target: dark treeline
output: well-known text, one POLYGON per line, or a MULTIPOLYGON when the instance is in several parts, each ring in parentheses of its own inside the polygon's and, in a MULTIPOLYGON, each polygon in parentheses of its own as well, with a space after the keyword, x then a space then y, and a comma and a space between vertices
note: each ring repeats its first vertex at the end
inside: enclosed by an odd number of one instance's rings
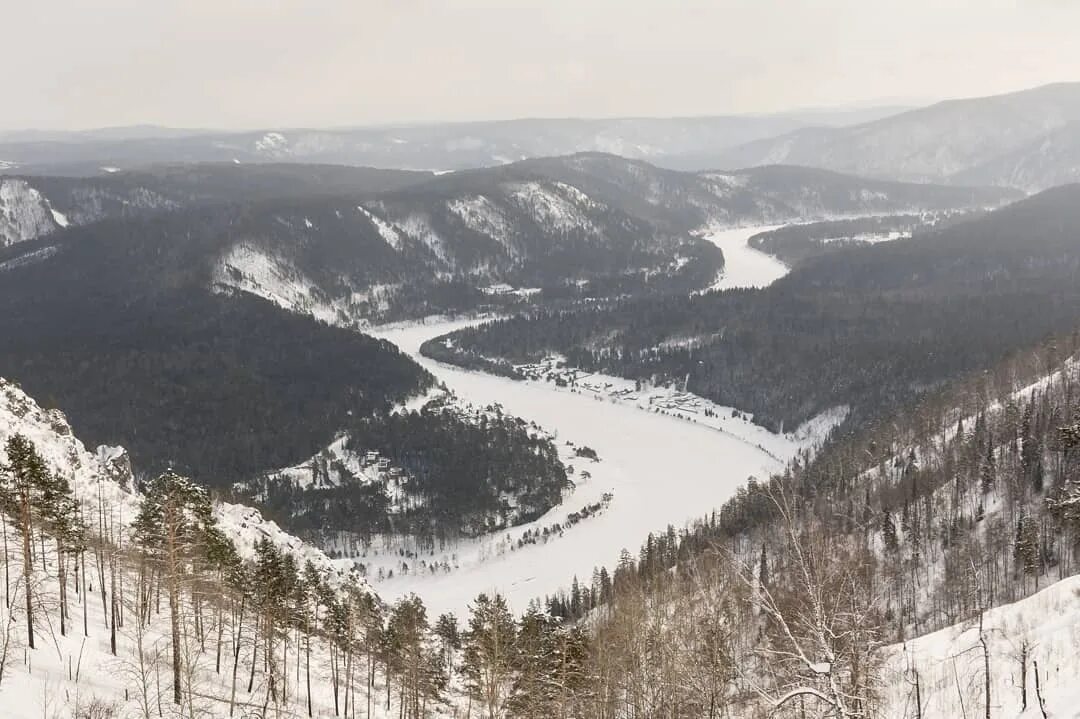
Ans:
POLYGON ((850 404, 852 425, 885 416, 924 390, 1001 360, 1009 351, 1034 344, 1046 335, 1073 327, 1080 309, 1080 185, 1052 190, 981 218, 909 240, 845 249, 807 262, 765 290, 732 290, 699 296, 598 303, 573 310, 539 311, 456 332, 449 347, 443 338, 427 342, 421 351, 437 359, 513 375, 510 364, 535 361, 551 353, 564 353, 570 365, 636 379, 676 382, 698 395, 754 413, 755 420, 774 430, 788 429, 833 406, 850 404))
MULTIPOLYGON (((287 312, 249 295, 212 293, 204 283, 209 273, 197 258, 214 247, 195 242, 172 244, 159 220, 102 222, 79 229, 79 236, 48 262, 5 273, 0 288, 0 375, 12 377, 48 404, 65 408, 77 432, 92 443, 124 443, 142 472, 153 473, 171 465, 190 473, 205 485, 226 486, 271 468, 292 465, 325 447, 350 416, 365 416, 432 385, 433 377, 391 344, 287 312)), ((205 224, 217 227, 221 216, 206 209, 205 224)))
POLYGON ((287 478, 260 481, 256 489, 264 508, 285 525, 312 536, 347 531, 368 539, 379 533, 409 534, 424 543, 473 536, 533 520, 558 503, 569 484, 567 473, 550 438, 519 418, 504 414, 497 408, 466 414, 458 408, 431 403, 419 411, 390 413, 355 419, 347 424, 347 448, 358 454, 377 452, 393 474, 381 485, 353 475, 341 462, 331 468, 341 482, 333 487, 315 476, 310 486, 300 488, 287 478))
POLYGON ((388 343, 282 312, 257 298, 196 294, 162 299, 161 304, 125 306, 84 298, 95 310, 77 313, 74 306, 41 301, 27 317, 20 316, 21 302, 4 305, 13 311, 0 317, 0 375, 13 377, 52 406, 64 406, 77 432, 94 444, 120 442, 128 448, 141 470, 150 473, 171 465, 193 474, 205 485, 224 487, 271 468, 290 465, 319 451, 353 415, 381 411, 400 398, 434 383, 430 375, 388 343))
POLYGON ((907 235, 939 229, 976 216, 978 211, 966 212, 943 211, 911 214, 882 215, 832 220, 802 224, 791 224, 752 236, 748 242, 751 247, 775 256, 790 267, 814 257, 848 247, 872 244, 870 237, 886 236, 893 232, 907 235))

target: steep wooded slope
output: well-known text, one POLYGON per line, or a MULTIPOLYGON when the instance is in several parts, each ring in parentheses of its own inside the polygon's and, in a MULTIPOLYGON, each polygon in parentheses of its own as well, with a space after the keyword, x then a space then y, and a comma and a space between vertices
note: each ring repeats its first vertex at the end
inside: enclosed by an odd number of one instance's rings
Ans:
POLYGON ((791 427, 828 408, 845 403, 854 408, 850 421, 863 421, 944 380, 997 361, 1010 350, 1028 345, 1049 333, 1071 328, 1080 314, 1080 186, 1068 186, 1046 192, 983 217, 908 240, 842 250, 810 260, 767 289, 720 292, 700 296, 620 301, 572 311, 542 311, 459 332, 424 346, 428 355, 468 365, 492 357, 515 363, 533 362, 550 354, 563 354, 570 365, 639 379, 664 378, 684 383, 689 391, 754 413, 755 419, 772 428, 791 427))

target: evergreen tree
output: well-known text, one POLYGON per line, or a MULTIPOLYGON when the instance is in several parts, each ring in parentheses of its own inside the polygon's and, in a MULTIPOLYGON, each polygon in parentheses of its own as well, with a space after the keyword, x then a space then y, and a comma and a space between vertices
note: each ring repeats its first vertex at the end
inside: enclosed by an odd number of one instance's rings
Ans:
POLYGON ((445 683, 442 665, 432 666, 426 648, 426 637, 428 629, 426 610, 420 598, 415 595, 411 595, 396 602, 391 610, 386 629, 389 669, 399 677, 399 683, 401 714, 404 719, 421 719, 423 702, 428 699, 437 697, 445 683))
POLYGON ((514 658, 515 677, 511 696, 508 705, 509 714, 524 719, 542 719, 552 716, 554 695, 552 691, 551 676, 554 671, 555 647, 554 636, 556 625, 551 618, 532 605, 520 621, 514 658))
POLYGON ((509 693, 516 648, 516 625, 503 596, 497 594, 492 597, 481 593, 471 607, 468 629, 465 636, 462 672, 465 678, 467 687, 472 696, 481 702, 488 719, 496 719, 502 716, 509 693))
POLYGON ((169 470, 152 480, 145 489, 145 495, 138 514, 133 525, 136 542, 144 552, 147 559, 158 567, 166 583, 170 613, 173 682, 173 701, 178 705, 182 704, 181 612, 182 592, 182 581, 197 560, 204 557, 209 544, 207 538, 215 524, 208 494, 189 479, 169 470))
POLYGON ((896 528, 890 512, 887 510, 883 512, 881 523, 881 528, 883 541, 886 552, 890 554, 895 554, 898 548, 898 540, 896 528))
POLYGON ((450 613, 445 613, 439 616, 434 627, 434 633, 439 638, 443 662, 448 673, 452 672, 455 653, 461 649, 462 643, 457 617, 450 613))
POLYGON ((1039 559, 1039 546, 1038 527, 1034 517, 1024 516, 1019 521, 1017 527, 1017 535, 1015 549, 1016 566, 1029 575, 1036 575, 1036 584, 1039 559))
POLYGON ((996 471, 995 466, 995 456, 993 443, 987 445, 987 454, 980 471, 980 481, 981 491, 985 494, 990 492, 994 484, 996 471))
POLYGON ((0 474, 0 500, 5 511, 16 519, 17 528, 22 538, 22 558, 23 588, 25 599, 28 647, 35 649, 33 582, 33 554, 31 545, 34 528, 40 523, 44 523, 55 517, 49 510, 45 498, 52 493, 54 481, 43 460, 30 440, 18 433, 8 439, 6 446, 7 462, 0 474))

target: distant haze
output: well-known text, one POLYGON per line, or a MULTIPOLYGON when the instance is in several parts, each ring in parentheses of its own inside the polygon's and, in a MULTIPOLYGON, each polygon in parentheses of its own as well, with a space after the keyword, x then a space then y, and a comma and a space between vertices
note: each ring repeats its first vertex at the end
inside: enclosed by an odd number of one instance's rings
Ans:
POLYGON ((308 0, 47 0, 5 0, 2 13, 5 72, 0 128, 71 129, 149 123, 181 127, 221 128, 331 126, 523 117, 668 116, 768 112, 811 107, 861 106, 999 93, 1056 81, 1080 79, 1080 3, 1072 0, 698 0, 308 0))

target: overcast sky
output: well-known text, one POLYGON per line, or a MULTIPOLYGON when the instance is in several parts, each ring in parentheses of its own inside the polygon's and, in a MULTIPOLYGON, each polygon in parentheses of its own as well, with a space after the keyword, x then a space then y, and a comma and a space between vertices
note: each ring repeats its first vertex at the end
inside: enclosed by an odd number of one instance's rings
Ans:
POLYGON ((148 123, 187 127, 254 128, 549 116, 684 115, 766 112, 813 107, 855 106, 996 93, 1080 77, 1080 0, 530 0, 93 0, 0 0, 4 68, 0 107, 0 129, 32 128, 67 129, 148 123))

